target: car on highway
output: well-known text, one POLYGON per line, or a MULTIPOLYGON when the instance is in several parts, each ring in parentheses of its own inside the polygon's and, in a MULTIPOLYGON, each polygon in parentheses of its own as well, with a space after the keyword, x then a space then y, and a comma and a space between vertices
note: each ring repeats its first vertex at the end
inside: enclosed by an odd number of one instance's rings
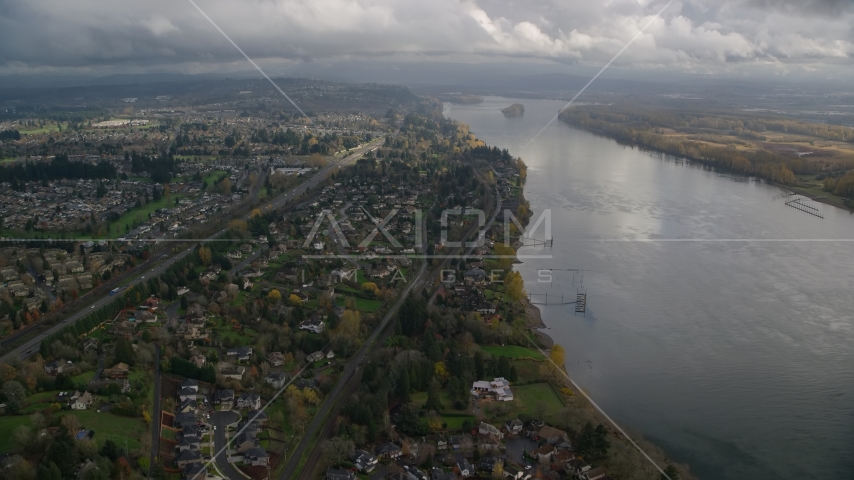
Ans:
POLYGON ((95 305, 91 305, 93 306, 90 306, 90 309, 94 309, 95 305))

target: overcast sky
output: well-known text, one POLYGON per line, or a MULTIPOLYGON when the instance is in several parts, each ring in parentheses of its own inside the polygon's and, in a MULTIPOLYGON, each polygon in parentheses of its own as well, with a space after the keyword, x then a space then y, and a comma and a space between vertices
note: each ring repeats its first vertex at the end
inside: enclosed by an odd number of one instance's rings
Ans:
MULTIPOLYGON (((307 63, 331 64, 356 61, 409 62, 439 61, 536 63, 594 68, 604 64, 651 20, 648 30, 614 63, 617 68, 738 75, 750 72, 778 75, 809 74, 826 77, 851 74, 854 51, 854 2, 847 0, 675 0, 658 19, 655 15, 668 0, 532 0, 514 1, 478 0, 429 0, 407 1, 373 0, 196 0, 197 4, 263 68, 279 74, 307 63)), ((36 73, 93 74, 168 72, 190 73, 244 71, 249 67, 244 59, 187 0, 0 0, 0 75, 36 73)))

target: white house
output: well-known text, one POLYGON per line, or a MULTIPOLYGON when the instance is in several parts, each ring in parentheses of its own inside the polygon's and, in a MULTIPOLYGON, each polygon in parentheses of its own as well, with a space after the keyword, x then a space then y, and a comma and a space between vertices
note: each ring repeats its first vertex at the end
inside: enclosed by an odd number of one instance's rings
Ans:
POLYGON ((71 399, 70 408, 74 410, 86 410, 92 402, 92 395, 88 392, 82 392, 84 393, 75 392, 71 399))
POLYGON ((319 334, 323 332, 325 325, 323 321, 318 317, 304 320, 299 326, 299 329, 308 331, 319 334))
POLYGON ((483 398, 492 398, 498 401, 512 401, 514 398, 513 394, 509 386, 509 382, 504 377, 498 377, 491 381, 477 381, 473 382, 471 394, 483 398))

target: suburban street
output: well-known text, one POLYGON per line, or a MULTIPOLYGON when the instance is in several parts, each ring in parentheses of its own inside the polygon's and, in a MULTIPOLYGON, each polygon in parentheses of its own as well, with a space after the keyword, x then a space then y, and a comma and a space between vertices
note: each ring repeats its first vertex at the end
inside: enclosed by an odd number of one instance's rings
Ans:
MULTIPOLYGON (((385 137, 379 137, 373 141, 355 149, 353 154, 339 160, 332 161, 318 171, 309 180, 285 193, 280 195, 269 203, 272 209, 277 209, 324 182, 333 169, 351 165, 366 153, 376 150, 382 143, 385 137)), ((111 296, 106 295, 91 303, 89 307, 85 307, 24 344, 0 357, 0 362, 6 363, 27 358, 36 353, 40 346, 42 339, 61 330, 68 325, 84 317, 93 311, 100 308, 115 299, 111 296)), ((142 282, 147 277, 157 276, 181 259, 192 253, 195 248, 195 244, 216 239, 227 231, 227 226, 205 239, 193 240, 191 246, 168 258, 156 261, 151 268, 122 288, 124 290, 142 282)), ((169 250, 164 250, 157 256, 166 254, 169 250)), ((250 218, 248 213, 245 218, 250 218)))
POLYGON ((234 480, 245 478, 232 464, 228 462, 228 451, 226 447, 227 437, 227 429, 229 425, 236 425, 240 419, 240 415, 236 412, 229 410, 211 412, 210 422, 214 428, 213 434, 214 434, 215 451, 216 457, 213 459, 216 463, 218 469, 228 478, 234 480))

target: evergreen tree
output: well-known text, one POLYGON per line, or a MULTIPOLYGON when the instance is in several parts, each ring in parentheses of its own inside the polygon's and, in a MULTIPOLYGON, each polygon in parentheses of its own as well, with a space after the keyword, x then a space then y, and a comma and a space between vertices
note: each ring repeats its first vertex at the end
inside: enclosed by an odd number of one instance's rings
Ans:
POLYGON ((101 448, 99 453, 103 456, 107 458, 112 462, 116 460, 121 456, 121 452, 117 444, 111 439, 107 439, 101 448))
POLYGON ((408 371, 405 369, 403 369, 399 378, 397 392, 399 397, 402 404, 406 404, 411 401, 410 394, 410 379, 408 371))
POLYGON ((54 462, 50 461, 44 462, 39 464, 37 469, 36 476, 37 480, 61 480, 62 476, 60 470, 54 462))
POLYGON ((441 413, 443 406, 440 399, 439 394, 441 387, 436 379, 432 379, 430 383, 427 393, 427 400, 424 406, 424 409, 430 411, 434 411, 437 413, 441 413))
POLYGON ((134 364, 134 357, 135 359, 133 348, 131 342, 127 338, 121 337, 116 341, 115 348, 115 352, 114 359, 116 363, 121 362, 131 366, 134 364))
POLYGON ((485 368, 484 359, 482 353, 479 351, 474 354, 475 374, 477 379, 485 379, 485 368))

